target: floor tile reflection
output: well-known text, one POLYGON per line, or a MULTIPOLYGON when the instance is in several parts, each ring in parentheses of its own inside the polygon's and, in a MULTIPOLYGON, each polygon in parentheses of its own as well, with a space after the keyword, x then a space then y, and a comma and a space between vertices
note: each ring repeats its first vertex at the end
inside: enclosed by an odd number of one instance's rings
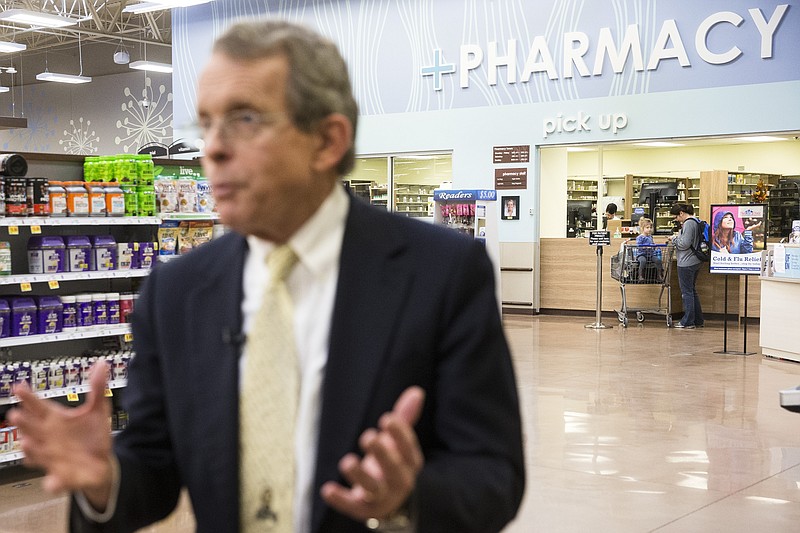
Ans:
MULTIPOLYGON (((800 385, 800 364, 764 358, 757 353, 748 357, 715 352, 744 351, 742 328, 729 323, 727 340, 721 323, 709 322, 706 328, 686 331, 666 328, 659 318, 623 327, 611 319, 603 319, 612 329, 596 330, 583 328, 592 318, 548 316, 529 317, 509 316, 504 319, 515 362, 525 420, 528 485, 522 509, 505 533, 610 531, 618 532, 675 531, 798 531, 800 508, 800 416, 779 408, 777 391, 800 385)), ((758 325, 749 324, 746 350, 758 352, 758 325)))

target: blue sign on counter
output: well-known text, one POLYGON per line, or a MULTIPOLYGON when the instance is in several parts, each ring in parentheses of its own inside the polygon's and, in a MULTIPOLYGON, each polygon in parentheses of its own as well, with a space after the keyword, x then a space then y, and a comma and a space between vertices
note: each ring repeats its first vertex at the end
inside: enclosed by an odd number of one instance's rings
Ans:
POLYGON ((444 190, 436 189, 434 192, 434 201, 474 201, 478 200, 485 201, 497 201, 497 190, 444 190))

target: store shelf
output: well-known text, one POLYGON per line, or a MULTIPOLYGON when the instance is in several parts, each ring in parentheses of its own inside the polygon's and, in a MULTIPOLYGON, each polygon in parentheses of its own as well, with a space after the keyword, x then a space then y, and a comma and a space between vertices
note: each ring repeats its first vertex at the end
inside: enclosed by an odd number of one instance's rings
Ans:
POLYGON ((161 220, 219 220, 219 213, 197 213, 161 213, 158 218, 160 223, 161 220))
MULTIPOLYGON (((40 398, 49 399, 60 397, 65 397, 71 394, 81 394, 88 393, 90 389, 90 383, 59 388, 41 391, 36 391, 36 395, 40 398)), ((108 382, 107 389, 113 389, 124 388, 127 384, 127 379, 113 380, 108 382)), ((0 398, 0 405, 12 405, 20 402, 15 395, 7 398, 0 398)))
MULTIPOLYGON (((72 394, 84 394, 90 391, 90 384, 82 384, 82 385, 66 387, 43 391, 37 391, 36 395, 41 398, 46 399, 51 399, 61 397, 66 397, 72 394)), ((24 459, 24 452, 21 450, 15 450, 10 452, 0 453, 0 467, 7 466, 11 466, 11 463, 16 463, 24 459)), ((107 386, 108 389, 120 389, 128 385, 126 379, 108 381, 107 386)), ((19 403, 19 399, 13 396, 8 398, 0 398, 0 405, 13 405, 19 403)), ((112 431, 112 436, 117 434, 121 431, 112 431)))
POLYGON ((16 451, 0 454, 0 465, 19 461, 24 458, 24 453, 20 450, 16 451))
POLYGON ((4 276, 0 276, 0 286, 6 286, 25 283, 48 283, 54 281, 59 282, 110 279, 120 279, 145 277, 150 273, 149 269, 132 269, 130 270, 93 271, 67 272, 52 274, 25 274, 4 276))
POLYGON ((76 328, 72 331, 50 334, 40 334, 17 337, 8 337, 0 339, 0 348, 64 341, 68 340, 85 339, 123 335, 131 332, 129 323, 115 325, 93 326, 76 328))
POLYGON ((158 225, 162 222, 160 217, 0 217, 0 227, 25 226, 62 226, 107 225, 158 225))

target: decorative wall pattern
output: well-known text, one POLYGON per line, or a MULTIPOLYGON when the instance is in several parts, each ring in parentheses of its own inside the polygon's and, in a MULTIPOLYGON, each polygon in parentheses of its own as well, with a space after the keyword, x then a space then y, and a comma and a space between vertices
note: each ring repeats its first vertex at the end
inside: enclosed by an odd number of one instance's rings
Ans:
POLYGON ((120 105, 125 118, 116 121, 116 127, 121 133, 115 137, 115 144, 122 146, 124 152, 135 152, 141 147, 152 142, 156 142, 168 145, 172 137, 172 93, 167 91, 166 85, 162 84, 154 91, 151 77, 145 77, 140 99, 136 99, 132 93, 137 90, 125 87, 123 94, 127 100, 120 105))
POLYGON ((91 120, 84 121, 84 117, 80 116, 77 125, 72 118, 69 122, 72 131, 65 129, 63 133, 63 138, 58 141, 63 148, 64 152, 69 154, 86 155, 97 153, 100 139, 96 134, 95 130, 91 126, 91 120))

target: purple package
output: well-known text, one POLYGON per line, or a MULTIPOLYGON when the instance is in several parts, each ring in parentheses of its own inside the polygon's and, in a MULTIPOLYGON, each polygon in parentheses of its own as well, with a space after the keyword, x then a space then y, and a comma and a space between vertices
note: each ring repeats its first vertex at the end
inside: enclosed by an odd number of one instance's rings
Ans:
POLYGON ((10 308, 7 300, 3 299, 0 299, 0 338, 2 338, 10 336, 10 308))
POLYGON ((0 398, 10 398, 15 374, 13 365, 9 364, 8 365, 0 364, 0 398))
POLYGON ((16 369, 14 379, 14 384, 18 385, 24 382, 31 386, 32 382, 32 375, 31 364, 26 361, 16 364, 15 365, 16 369))
POLYGON ((69 272, 86 271, 90 270, 92 247, 91 243, 88 237, 84 236, 65 236, 66 258, 66 266, 64 270, 69 272))
POLYGON ((144 269, 148 269, 152 268, 155 254, 155 244, 152 242, 139 242, 139 268, 144 269))
POLYGON ((90 236, 92 247, 90 270, 103 271, 116 270, 117 246, 116 242, 113 236, 109 235, 90 236))
POLYGON ((131 255, 130 259, 131 263, 130 268, 133 269, 141 269, 141 258, 140 243, 136 242, 131 242, 127 244, 129 245, 131 251, 131 255))
POLYGON ((32 236, 28 241, 27 247, 28 251, 29 272, 33 274, 49 274, 61 272, 65 271, 65 247, 63 239, 57 236, 32 236))
POLYGON ((38 296, 38 326, 37 331, 42 334, 49 333, 57 333, 62 331, 63 319, 63 306, 60 297, 56 296, 38 296))
POLYGON ((11 299, 11 336, 15 337, 32 335, 37 333, 37 308, 33 299, 24 297, 16 297, 11 299))

